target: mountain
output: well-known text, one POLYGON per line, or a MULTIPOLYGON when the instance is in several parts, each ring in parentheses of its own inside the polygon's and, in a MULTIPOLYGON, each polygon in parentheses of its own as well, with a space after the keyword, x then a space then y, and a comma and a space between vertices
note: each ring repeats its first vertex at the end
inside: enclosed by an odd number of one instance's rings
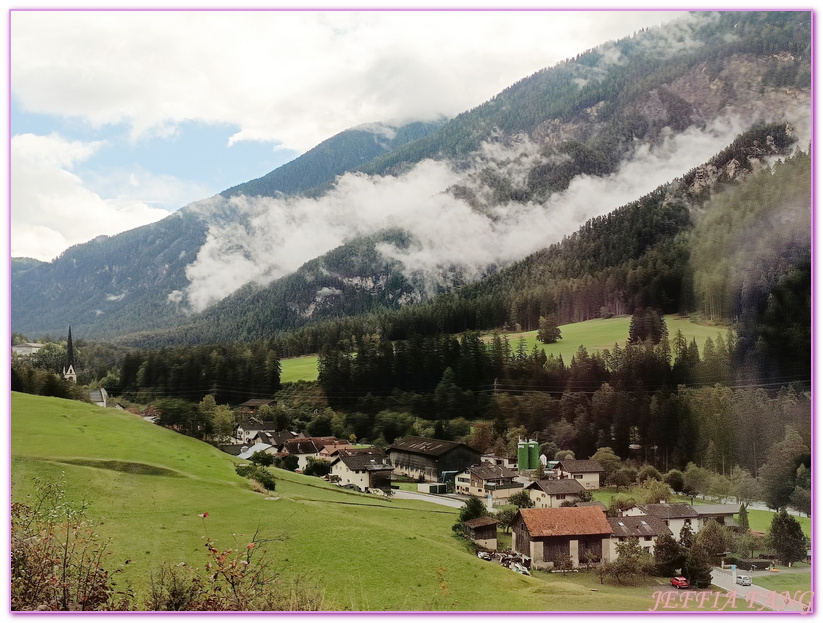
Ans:
MULTIPOLYGON (((288 184, 280 171, 191 205, 158 224, 70 249, 54 262, 12 276, 12 328, 22 333, 62 332, 69 323, 89 338, 149 332, 157 340, 235 339, 292 330, 306 324, 353 314, 393 310, 483 278, 569 236, 588 220, 600 218, 707 162, 747 129, 774 121, 801 137, 801 146, 810 135, 810 16, 808 12, 695 13, 683 20, 604 45, 521 80, 487 102, 400 146, 355 134, 331 139, 292 164, 288 184)), ((415 126, 404 135, 411 139, 424 129, 415 126)), ((697 185, 716 174, 707 168, 697 185)))
MULTIPOLYGON (((210 226, 220 228, 243 221, 243 215, 227 202, 209 210, 206 216, 193 205, 183 209, 158 222, 110 237, 101 235, 90 242, 72 246, 51 263, 25 258, 11 258, 11 323, 23 333, 35 335, 63 334, 70 323, 84 335, 111 337, 119 334, 175 326, 188 319, 174 294, 187 286, 186 267, 192 263, 207 240, 210 226)), ((438 129, 446 120, 415 122, 403 125, 373 124, 344 131, 263 177, 224 191, 225 198, 241 194, 270 196, 308 190, 377 155, 438 129)))
POLYGON ((264 288, 245 287, 178 327, 127 337, 143 347, 175 343, 202 343, 290 336, 281 347, 290 354, 316 352, 353 336, 374 334, 395 340, 422 334, 490 329, 506 325, 519 330, 537 330, 541 316, 554 314, 561 324, 577 322, 606 315, 630 313, 635 306, 651 306, 667 313, 703 311, 704 302, 717 296, 708 291, 727 288, 728 303, 715 320, 731 319, 742 272, 736 266, 731 287, 723 280, 706 284, 707 274, 745 261, 726 258, 721 247, 731 248, 741 226, 730 224, 728 193, 767 186, 782 199, 774 205, 762 200, 755 211, 766 221, 781 221, 782 240, 771 238, 760 245, 761 256, 773 247, 793 265, 785 240, 807 233, 810 208, 808 156, 801 152, 773 171, 767 162, 791 154, 797 141, 788 124, 769 124, 750 129, 708 161, 610 213, 589 220, 573 234, 506 267, 493 267, 483 278, 461 287, 445 288, 424 300, 419 293, 424 284, 404 276, 396 261, 389 261, 378 250, 387 243, 403 249, 414 243, 404 231, 395 229, 356 239, 304 264, 298 270, 264 288), (798 170, 800 174, 787 175, 786 169, 798 170))
POLYGON ((227 198, 240 195, 257 196, 275 196, 282 194, 302 193, 328 183, 335 177, 364 164, 381 155, 399 148, 407 143, 426 136, 442 127, 448 121, 444 117, 432 122, 413 122, 399 127, 381 123, 369 124, 344 131, 321 143, 296 159, 284 165, 262 177, 231 188, 220 194, 227 198))

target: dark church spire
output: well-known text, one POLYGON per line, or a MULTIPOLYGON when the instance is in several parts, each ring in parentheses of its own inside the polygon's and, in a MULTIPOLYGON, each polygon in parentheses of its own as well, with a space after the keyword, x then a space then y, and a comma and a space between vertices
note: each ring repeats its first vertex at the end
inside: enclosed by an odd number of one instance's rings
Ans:
POLYGON ((66 366, 63 370, 63 375, 65 379, 76 383, 77 375, 75 370, 74 353, 71 332, 71 326, 69 330, 67 342, 66 366))
POLYGON ((67 343, 67 359, 66 368, 74 367, 75 363, 74 358, 74 353, 72 341, 71 327, 69 327, 67 343))

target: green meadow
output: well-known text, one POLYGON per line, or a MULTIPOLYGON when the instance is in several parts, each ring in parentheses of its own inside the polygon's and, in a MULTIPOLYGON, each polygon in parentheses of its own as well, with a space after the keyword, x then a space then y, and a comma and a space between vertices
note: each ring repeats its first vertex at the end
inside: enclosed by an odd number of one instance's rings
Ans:
MULTIPOLYGON (((500 334, 506 335, 513 350, 517 348, 521 337, 525 342, 527 349, 530 353, 535 345, 547 354, 562 355, 564 362, 568 365, 580 346, 584 345, 589 353, 614 349, 615 344, 625 346, 629 332, 631 316, 620 316, 607 319, 596 319, 573 324, 561 325, 562 338, 557 344, 544 344, 537 340, 537 331, 500 334)), ((671 341, 679 329, 689 342, 694 338, 702 352, 706 339, 716 340, 719 334, 725 341, 728 331, 725 327, 697 324, 690 319, 675 315, 667 315, 665 319, 671 341)), ((281 360, 281 382, 313 381, 318 379, 317 354, 281 360)), ((491 340, 491 333, 485 339, 491 340)))
POLYGON ((62 481, 67 501, 87 503, 87 518, 102 521, 97 532, 110 543, 109 569, 122 568, 117 587, 132 586, 139 598, 145 595, 149 576, 164 563, 204 566, 206 560, 204 544, 207 536, 221 548, 245 548, 255 532, 269 541, 261 546, 284 578, 301 578, 322 588, 328 609, 371 610, 647 610, 658 581, 628 590, 618 586, 601 585, 596 592, 589 584, 551 574, 528 578, 479 559, 450 530, 458 511, 426 502, 391 500, 348 492, 313 478, 276 470, 277 489, 270 497, 253 491, 248 481, 234 474, 234 458, 208 445, 148 423, 128 413, 72 401, 13 393, 11 397, 11 442, 12 500, 24 502, 35 490, 37 480, 62 481))
POLYGON ((306 355, 306 356, 283 359, 281 361, 281 382, 314 381, 318 378, 318 355, 306 355))
MULTIPOLYGON (((562 356, 565 364, 569 364, 581 345, 585 347, 589 354, 606 350, 613 350, 616 344, 623 348, 627 342, 631 320, 631 316, 617 316, 606 319, 595 319, 583 322, 559 326, 562 338, 556 344, 544 344, 537 340, 537 331, 513 333, 505 333, 513 350, 517 348, 521 339, 525 340, 525 345, 529 354, 536 345, 548 355, 562 356)), ((666 315, 665 320, 671 342, 679 329, 689 343, 694 338, 702 354, 703 345, 709 337, 715 342, 719 334, 725 341, 728 331, 727 327, 698 324, 689 319, 676 315, 666 315)), ((492 339, 490 334, 486 339, 492 339)))

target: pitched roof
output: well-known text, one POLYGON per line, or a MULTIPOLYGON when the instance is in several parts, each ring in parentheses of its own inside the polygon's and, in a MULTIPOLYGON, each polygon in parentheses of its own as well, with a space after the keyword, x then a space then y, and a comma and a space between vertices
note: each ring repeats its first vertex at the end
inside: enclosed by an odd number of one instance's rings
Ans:
POLYGON ((483 480, 488 480, 504 478, 514 478, 518 476, 517 472, 502 466, 485 463, 479 466, 471 467, 470 469, 470 473, 483 480))
POLYGON ((272 445, 277 446, 281 445, 290 439, 295 438, 295 434, 289 431, 277 431, 273 429, 269 429, 265 430, 258 430, 255 436, 260 436, 261 440, 272 445))
POLYGON ((256 408, 266 405, 276 404, 276 400, 270 399, 250 399, 239 405, 239 407, 256 408))
POLYGON ((543 479, 530 484, 525 488, 530 489, 538 489, 549 495, 557 495, 578 494, 586 490, 577 480, 571 479, 563 479, 559 480, 547 479, 543 479))
POLYGON ((422 437, 407 437, 396 441, 389 447, 389 450, 401 451, 431 456, 439 456, 460 446, 468 448, 480 455, 480 453, 466 445, 461 443, 422 437))
POLYGON ((576 502, 575 505, 577 507, 598 507, 601 511, 606 512, 607 508, 603 502, 599 501, 592 501, 590 502, 576 502))
POLYGON ((595 460, 576 460, 568 459, 559 461, 556 467, 564 471, 572 473, 586 473, 605 472, 604 468, 595 460))
POLYGON ((720 504, 707 504, 705 505, 696 505, 692 508, 698 515, 703 516, 728 515, 733 515, 739 513, 739 507, 734 505, 720 504))
POLYGON ((378 448, 352 449, 341 448, 338 452, 338 457, 332 463, 341 462, 352 471, 389 471, 394 469, 387 460, 386 456, 382 449, 378 448))
POLYGON ((498 521, 492 518, 493 517, 484 516, 483 517, 479 517, 463 522, 465 526, 474 529, 485 526, 492 525, 497 525, 498 521))
POLYGON ((666 519, 691 518, 697 518, 698 514, 690 505, 683 503, 675 503, 671 504, 663 503, 653 504, 640 505, 639 508, 648 515, 652 515, 666 519))
POLYGON ((323 445, 312 439, 298 438, 294 438, 286 441, 283 445, 283 450, 289 454, 317 454, 322 449, 323 445))
POLYGON ((264 451, 272 446, 269 444, 261 443, 257 443, 251 447, 245 452, 243 452, 236 456, 241 459, 249 459, 255 452, 260 451, 264 451))
POLYGON ((658 536, 666 534, 671 535, 672 533, 662 518, 651 515, 645 516, 635 516, 612 518, 607 519, 612 529, 612 535, 619 537, 627 537, 658 536))
POLYGON ((517 514, 522 517, 528 531, 532 538, 540 537, 586 535, 594 535, 611 534, 611 527, 607 521, 603 512, 596 507, 559 507, 561 508, 520 509, 517 514))

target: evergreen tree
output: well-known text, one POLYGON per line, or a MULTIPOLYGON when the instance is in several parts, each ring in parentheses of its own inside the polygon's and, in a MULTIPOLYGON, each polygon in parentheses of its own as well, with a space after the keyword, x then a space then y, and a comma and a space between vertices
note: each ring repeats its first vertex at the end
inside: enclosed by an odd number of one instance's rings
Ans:
POLYGON ((793 517, 788 514, 785 507, 774 515, 767 537, 767 545, 776 552, 779 560, 784 564, 801 560, 805 557, 807 548, 807 541, 799 522, 793 517))
POLYGON ((712 568, 711 555, 705 544, 699 544, 696 542, 688 551, 684 565, 684 573, 692 586, 698 588, 707 588, 711 583, 711 574, 712 568))

